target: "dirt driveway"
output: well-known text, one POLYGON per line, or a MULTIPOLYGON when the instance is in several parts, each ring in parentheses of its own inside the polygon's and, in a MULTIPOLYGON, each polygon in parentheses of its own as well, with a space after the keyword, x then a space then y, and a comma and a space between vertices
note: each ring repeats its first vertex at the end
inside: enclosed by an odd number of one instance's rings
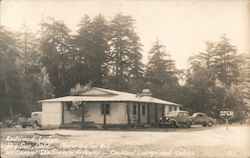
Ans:
POLYGON ((205 128, 197 126, 187 129, 148 129, 126 130, 62 130, 62 129, 38 131, 28 130, 24 131, 6 130, 2 130, 1 135, 1 153, 2 157, 26 157, 28 156, 35 157, 113 157, 192 157, 200 158, 201 157, 212 157, 210 158, 219 157, 223 158, 225 157, 250 158, 250 125, 230 125, 228 132, 223 125, 210 128, 208 127, 205 128))

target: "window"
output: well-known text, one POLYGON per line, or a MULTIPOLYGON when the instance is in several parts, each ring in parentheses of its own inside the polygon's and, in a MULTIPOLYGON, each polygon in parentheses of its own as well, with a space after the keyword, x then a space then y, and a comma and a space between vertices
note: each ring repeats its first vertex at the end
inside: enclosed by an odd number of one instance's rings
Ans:
POLYGON ((137 113, 137 109, 136 104, 133 104, 133 115, 136 115, 137 113))
POLYGON ((171 106, 171 111, 175 111, 175 107, 173 106, 171 106))
POLYGON ((176 107, 176 111, 179 111, 179 107, 177 105, 176 107))
POLYGON ((142 115, 145 115, 146 113, 145 103, 144 105, 143 103, 142 108, 142 115))
POLYGON ((205 117, 204 114, 199 114, 199 117, 205 117))
POLYGON ((106 115, 109 115, 111 113, 110 104, 106 103, 102 103, 104 104, 101 104, 101 114, 104 115, 104 111, 106 115), (106 113, 105 110, 105 104, 106 106, 106 113))
POLYGON ((71 104, 72 103, 68 102, 66 103, 66 107, 65 107, 67 111, 70 111, 71 109, 71 104))
POLYGON ((188 116, 188 113, 183 113, 183 116, 188 116))

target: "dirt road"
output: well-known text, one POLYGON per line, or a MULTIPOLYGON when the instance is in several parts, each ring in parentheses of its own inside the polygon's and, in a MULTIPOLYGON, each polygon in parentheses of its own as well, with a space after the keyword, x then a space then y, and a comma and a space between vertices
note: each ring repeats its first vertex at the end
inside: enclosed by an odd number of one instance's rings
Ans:
POLYGON ((2 157, 23 157, 32 156, 61 157, 186 157, 194 157, 198 158, 203 157, 216 157, 220 158, 225 157, 250 158, 250 125, 230 125, 228 132, 223 125, 210 128, 208 127, 205 128, 197 126, 193 127, 190 129, 152 129, 122 130, 64 130, 60 129, 40 131, 14 131, 2 130, 1 135, 1 153, 2 157))

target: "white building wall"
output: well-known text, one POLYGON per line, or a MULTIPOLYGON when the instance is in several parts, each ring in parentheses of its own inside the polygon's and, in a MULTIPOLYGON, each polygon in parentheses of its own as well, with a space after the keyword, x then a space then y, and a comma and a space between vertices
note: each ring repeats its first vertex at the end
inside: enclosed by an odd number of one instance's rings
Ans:
POLYGON ((165 105, 164 111, 165 109, 164 114, 164 116, 167 116, 170 111, 170 106, 169 105, 165 105))
POLYGON ((68 124, 72 123, 72 119, 73 121, 72 116, 72 115, 70 111, 68 111, 66 105, 64 105, 64 124, 68 124))
POLYGON ((122 102, 115 102, 111 103, 111 113, 110 117, 107 117, 107 124, 127 124, 127 108, 126 103, 122 102))
MULTIPOLYGON (((87 111, 87 113, 85 115, 85 122, 93 122, 97 124, 102 124, 103 120, 103 118, 101 116, 100 107, 100 103, 96 102, 98 103, 89 103, 85 104, 85 111, 87 111)), ((108 115, 107 116, 108 118, 108 115)))
POLYGON ((41 123, 42 127, 59 127, 62 121, 62 106, 61 102, 45 102, 43 103, 42 104, 42 112, 41 123))
MULTIPOLYGON (((122 102, 111 102, 110 105, 111 111, 109 115, 106 115, 106 124, 126 124, 127 122, 127 117, 126 104, 122 102)), ((96 124, 103 124, 103 120, 104 116, 101 113, 101 103, 99 102, 95 102, 97 103, 87 103, 85 106, 86 111, 87 109, 87 117, 85 117, 85 121, 88 122, 93 122, 96 124)))
MULTIPOLYGON (((58 127, 61 125, 62 121, 62 103, 60 102, 46 102, 42 103, 42 114, 41 123, 43 127, 51 126, 54 127, 58 127)), ((127 103, 125 102, 112 102, 110 103, 111 113, 108 115, 106 115, 106 124, 127 124, 127 103)), ((88 102, 90 103, 85 104, 85 109, 87 112, 87 114, 85 114, 85 122, 92 122, 96 124, 103 124, 103 121, 104 117, 101 113, 101 103, 99 102, 92 102, 94 103, 88 102)), ((65 124, 72 123, 72 116, 70 112, 66 110, 66 106, 65 105, 64 112, 64 122, 65 124)), ((164 115, 166 116, 172 109, 179 110, 179 106, 174 106, 174 108, 171 107, 173 106, 165 105, 164 115)), ((141 107, 141 123, 147 123, 147 106, 145 106, 145 111, 146 111, 145 115, 142 115, 142 105, 141 107)), ((154 107, 152 112, 151 110, 150 112, 150 116, 151 116, 150 120, 155 119, 154 116, 154 107)), ((132 106, 131 104, 130 111, 131 117, 133 116, 132 111, 132 106)), ((159 118, 161 116, 161 112, 159 110, 158 114, 159 118)), ((138 114, 134 116, 138 117, 137 116, 138 114)), ((138 112, 138 108, 137 111, 138 112)))

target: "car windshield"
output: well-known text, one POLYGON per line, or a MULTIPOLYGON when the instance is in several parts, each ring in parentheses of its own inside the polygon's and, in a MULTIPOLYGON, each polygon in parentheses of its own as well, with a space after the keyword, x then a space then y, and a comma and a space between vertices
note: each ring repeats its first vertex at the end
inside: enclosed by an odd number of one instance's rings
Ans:
POLYGON ((170 111, 167 116, 177 116, 178 115, 178 111, 170 111))
POLYGON ((187 116, 190 115, 186 112, 181 112, 180 111, 179 116, 187 116))
POLYGON ((195 113, 191 116, 195 117, 198 116, 205 116, 205 114, 201 113, 195 113))
POLYGON ((197 115, 197 113, 192 114, 193 117, 196 117, 197 115))

